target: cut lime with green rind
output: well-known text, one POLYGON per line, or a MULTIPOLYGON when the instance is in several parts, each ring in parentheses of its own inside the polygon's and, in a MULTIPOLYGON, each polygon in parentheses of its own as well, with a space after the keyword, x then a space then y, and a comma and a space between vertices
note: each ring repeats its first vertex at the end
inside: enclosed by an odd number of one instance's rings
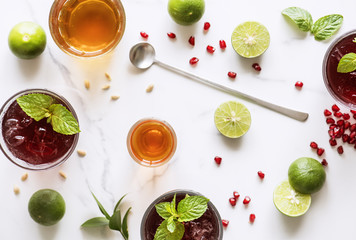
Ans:
POLYGON ((234 30, 232 34, 231 39, 232 45, 235 51, 241 56, 247 58, 251 58, 258 57, 266 51, 269 46, 270 42, 270 36, 267 28, 263 25, 257 22, 251 21, 247 21, 237 26, 234 30))
POLYGON ((326 173, 324 168, 320 162, 315 159, 306 157, 302 157, 294 161, 290 166, 288 170, 288 178, 291 185, 296 190, 301 193, 307 194, 311 194, 316 192, 320 190, 324 184, 326 179, 326 173))
POLYGON ((203 0, 169 0, 168 5, 168 10, 169 14, 174 21, 179 24, 184 26, 191 25, 199 21, 203 15, 205 11, 205 1, 203 0))
POLYGON ((311 194, 303 194, 298 192, 290 185, 288 180, 285 180, 278 185, 275 189, 273 193, 273 201, 275 206, 279 211, 287 216, 292 217, 297 217, 305 214, 308 210, 311 204, 311 194))
POLYGON ((215 125, 219 132, 225 136, 231 138, 238 138, 245 134, 249 130, 251 123, 251 116, 249 110, 241 103, 234 101, 229 101, 220 105, 216 110, 214 115, 214 119, 215 125))

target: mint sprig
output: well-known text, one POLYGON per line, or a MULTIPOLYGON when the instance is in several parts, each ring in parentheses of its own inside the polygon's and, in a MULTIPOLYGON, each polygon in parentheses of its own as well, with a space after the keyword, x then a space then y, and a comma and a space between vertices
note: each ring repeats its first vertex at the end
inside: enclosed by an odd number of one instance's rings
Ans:
POLYGON ((283 10, 282 13, 283 15, 288 17, 297 25, 299 29, 306 32, 309 31, 314 35, 315 40, 322 41, 320 40, 325 40, 329 38, 336 33, 337 30, 341 27, 343 20, 343 16, 338 14, 332 14, 319 18, 314 24, 311 15, 308 11, 298 7, 290 7, 283 10))
POLYGON ((128 215, 131 209, 131 207, 127 210, 123 218, 121 217, 121 213, 120 204, 123 199, 126 195, 122 196, 118 202, 117 203, 115 207, 112 215, 110 216, 103 206, 96 197, 92 192, 92 194, 101 212, 104 216, 105 217, 98 217, 92 218, 84 222, 81 226, 82 227, 87 228, 94 227, 109 226, 110 229, 114 230, 119 231, 124 239, 127 240, 129 239, 128 227, 127 223, 128 217, 128 215))
POLYGON ((347 73, 352 72, 356 70, 356 53, 347 53, 349 54, 345 54, 340 60, 337 67, 337 72, 342 73, 347 73))
POLYGON ((172 202, 163 202, 155 205, 156 210, 159 215, 164 219, 165 219, 157 229, 155 235, 154 240, 180 240, 184 235, 185 228, 182 222, 188 222, 200 218, 205 212, 207 208, 208 199, 202 196, 191 196, 187 195, 184 199, 179 202, 176 208, 176 193, 173 198, 172 202))
POLYGON ((44 94, 36 93, 24 95, 16 99, 17 102, 21 108, 25 113, 36 121, 40 121, 44 118, 47 118, 47 122, 51 124, 53 128, 53 130, 61 134, 68 135, 72 135, 80 132, 79 125, 77 121, 71 112, 67 108, 60 104, 54 104, 55 100, 51 96, 44 94))

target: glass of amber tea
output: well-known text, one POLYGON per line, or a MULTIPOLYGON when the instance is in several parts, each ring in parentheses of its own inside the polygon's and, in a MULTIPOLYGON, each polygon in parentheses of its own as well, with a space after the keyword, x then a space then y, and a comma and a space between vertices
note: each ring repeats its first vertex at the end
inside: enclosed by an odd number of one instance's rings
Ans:
POLYGON ((109 52, 115 48, 120 41, 124 33, 126 22, 125 12, 122 3, 118 0, 55 0, 52 6, 49 17, 49 26, 52 37, 60 49, 70 55, 81 57, 94 57, 102 55, 109 52))
POLYGON ((140 120, 133 125, 130 130, 127 137, 127 146, 129 153, 134 160, 138 163, 144 166, 151 167, 155 167, 160 166, 164 164, 170 160, 174 154, 177 146, 177 142, 176 135, 173 129, 167 122, 151 118, 146 118, 140 120))

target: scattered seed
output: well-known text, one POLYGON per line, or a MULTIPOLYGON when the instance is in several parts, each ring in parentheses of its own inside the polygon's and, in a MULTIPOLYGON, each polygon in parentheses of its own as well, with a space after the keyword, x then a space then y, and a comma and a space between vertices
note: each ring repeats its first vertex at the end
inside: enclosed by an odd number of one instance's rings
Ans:
POLYGON ((86 156, 86 152, 83 150, 77 150, 78 155, 81 157, 82 157, 86 156))
POLYGON ((88 89, 90 88, 90 84, 89 80, 85 80, 84 83, 85 88, 88 89))
POLYGON ((105 76, 107 80, 111 81, 112 80, 110 75, 107 73, 105 73, 105 76))
POLYGON ((193 36, 191 36, 188 41, 190 44, 190 45, 194 46, 195 44, 195 37, 193 36))
POLYGON ((319 156, 323 155, 323 154, 325 150, 322 148, 318 148, 317 151, 317 155, 319 156))
POLYGON ((168 32, 170 33, 167 33, 168 37, 174 39, 176 38, 176 34, 172 32, 168 32))
POLYGON ((102 88, 102 90, 107 90, 111 87, 110 86, 108 83, 106 86, 105 84, 102 88))
POLYGON ((321 162, 322 165, 326 167, 327 165, 328 167, 328 161, 327 163, 326 159, 323 159, 321 162))
POLYGON ((256 218, 255 214, 250 214, 249 219, 250 223, 253 223, 254 222, 256 218))
POLYGON ((211 26, 209 22, 205 22, 204 25, 204 29, 205 31, 209 30, 210 26, 211 26))
POLYGON ((142 38, 146 39, 150 36, 145 32, 141 31, 140 34, 142 38))
POLYGON ((228 73, 228 77, 231 77, 229 78, 235 79, 237 75, 235 72, 229 71, 228 73))
POLYGON ((192 57, 194 58, 191 58, 189 62, 191 65, 196 65, 194 64, 198 63, 199 59, 196 57, 192 57))
POLYGON ((260 72, 261 70, 261 68, 259 64, 257 63, 253 63, 252 66, 256 71, 260 72))
POLYGON ((28 177, 28 173, 24 173, 21 177, 21 179, 22 181, 26 181, 28 177))
POLYGON ((240 197, 240 194, 236 191, 235 192, 234 190, 233 195, 236 200, 240 197))
POLYGON ((14 186, 13 190, 16 196, 17 195, 20 193, 20 188, 18 186, 14 186))
POLYGON ((295 84, 295 87, 299 89, 301 89, 303 86, 303 82, 299 81, 298 80, 295 84))
POLYGON ((222 223, 223 227, 226 227, 224 228, 228 227, 229 223, 229 220, 222 219, 222 223))
POLYGON ((249 196, 246 196, 243 201, 243 204, 246 205, 250 203, 251 199, 249 196))
POLYGON ((147 94, 148 93, 152 92, 152 91, 154 87, 154 86, 155 85, 152 84, 148 85, 148 87, 146 89, 147 94))
POLYGON ((121 97, 118 95, 114 95, 110 97, 112 98, 110 99, 115 100, 117 100, 121 97))
POLYGON ((219 45, 221 49, 225 49, 226 47, 226 42, 223 40, 219 40, 219 45))
POLYGON ((215 52, 215 48, 213 46, 209 45, 208 45, 206 49, 208 50, 206 51, 212 54, 215 52))
POLYGON ((222 159, 222 158, 218 156, 217 155, 214 159, 214 160, 218 166, 219 164, 220 166, 222 159))
POLYGON ((260 178, 263 179, 264 179, 265 175, 262 171, 258 171, 257 173, 260 178))
POLYGON ((313 142, 310 143, 310 147, 314 149, 318 149, 318 144, 317 143, 313 141, 313 142))
POLYGON ((67 177, 67 176, 63 171, 59 171, 59 175, 63 178, 66 179, 67 177))
POLYGON ((332 111, 337 112, 341 109, 335 104, 333 105, 332 106, 332 111))
POLYGON ((235 206, 237 201, 236 198, 232 197, 230 199, 229 197, 229 201, 231 205, 231 206, 235 206))

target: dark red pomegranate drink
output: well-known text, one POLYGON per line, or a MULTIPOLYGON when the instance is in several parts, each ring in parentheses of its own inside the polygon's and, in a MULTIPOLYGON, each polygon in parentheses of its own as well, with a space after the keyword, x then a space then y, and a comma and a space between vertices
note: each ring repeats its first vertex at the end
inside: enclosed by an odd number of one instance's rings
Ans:
MULTIPOLYGON (((184 222, 185 231, 182 240, 221 240, 223 235, 221 219, 219 214, 217 210, 214 205, 210 202, 208 202, 208 208, 204 214, 199 218, 190 222, 184 222)), ((145 213, 141 223, 141 240, 153 240, 157 229, 163 220, 163 218, 159 216, 155 209, 155 205, 161 202, 171 202, 175 194, 177 194, 176 197, 177 204, 184 198, 186 194, 193 195, 201 195, 195 192, 184 190, 176 190, 164 194, 154 201, 148 208, 145 213)))
POLYGON ((345 34, 340 37, 333 42, 327 51, 324 58, 323 67, 323 76, 325 84, 329 92, 337 101, 350 108, 356 109, 356 71, 348 73, 341 73, 337 72, 337 67, 341 58, 348 53, 356 53, 356 42, 354 42, 356 37, 356 31, 352 31, 345 34))
POLYGON ((24 168, 36 170, 50 168, 59 164, 66 160, 72 153, 76 145, 78 138, 78 134, 72 135, 65 135, 55 132, 52 127, 51 124, 47 123, 47 117, 39 121, 36 121, 30 117, 21 109, 16 100, 20 96, 32 93, 39 93, 49 95, 54 99, 56 104, 61 104, 67 108, 73 115, 76 119, 76 114, 71 106, 65 99, 54 93, 47 90, 37 89, 31 89, 19 93, 10 98, 4 105, 1 110, 1 127, 2 137, 0 141, 1 145, 1 148, 7 157, 15 164, 24 168))

